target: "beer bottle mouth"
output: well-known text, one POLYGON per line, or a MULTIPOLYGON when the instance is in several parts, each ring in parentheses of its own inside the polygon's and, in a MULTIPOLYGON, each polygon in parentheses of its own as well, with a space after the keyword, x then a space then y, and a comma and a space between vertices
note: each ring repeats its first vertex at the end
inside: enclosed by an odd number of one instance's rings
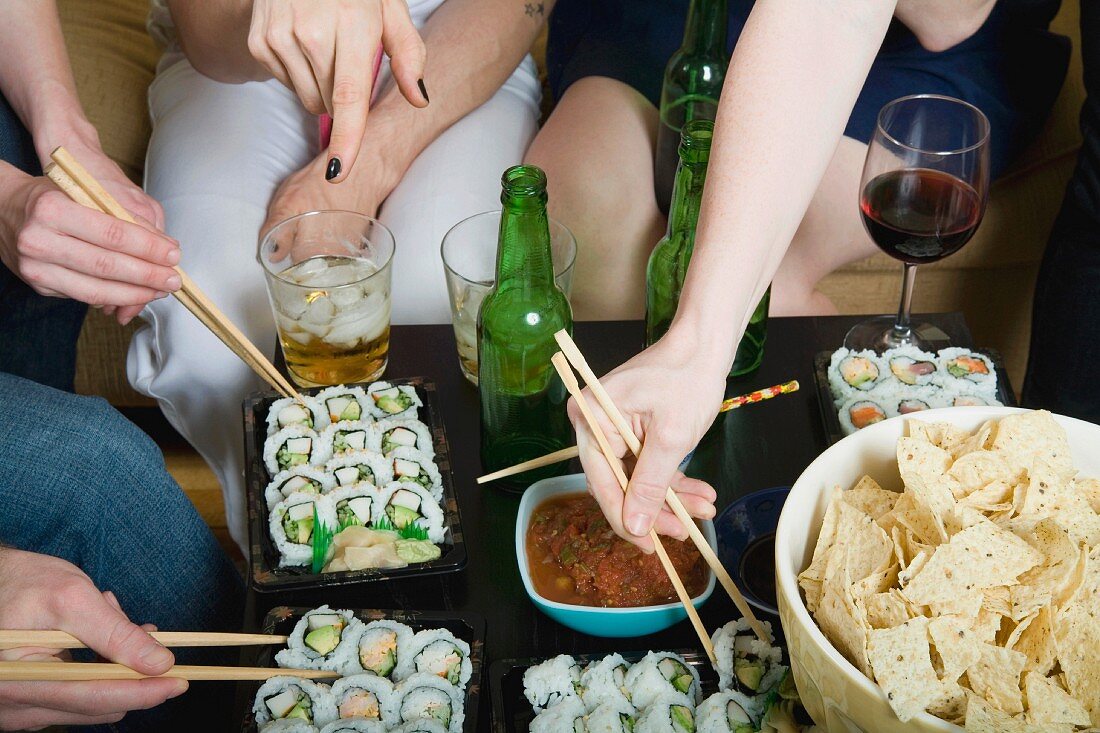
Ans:
POLYGON ((682 157, 686 153, 706 153, 710 150, 713 137, 714 122, 710 120, 698 119, 686 122, 682 129, 679 150, 682 157))
POLYGON ((510 198, 526 198, 542 196, 546 195, 547 178, 545 172, 539 167, 532 165, 517 165, 506 170, 502 176, 502 186, 504 195, 510 198))

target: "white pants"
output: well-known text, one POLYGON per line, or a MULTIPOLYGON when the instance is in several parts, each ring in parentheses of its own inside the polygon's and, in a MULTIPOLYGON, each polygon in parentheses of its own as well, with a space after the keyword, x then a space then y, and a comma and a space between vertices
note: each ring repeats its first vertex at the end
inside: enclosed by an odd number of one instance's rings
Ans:
MULTIPOLYGON (((165 56, 148 94, 153 126, 146 164, 146 190, 164 206, 167 232, 181 242, 183 269, 264 353, 275 353, 276 332, 256 254, 258 233, 276 186, 318 154, 316 119, 304 110, 292 93, 275 80, 237 85, 221 84, 199 74, 181 54, 165 56)), ((445 231, 467 216, 499 207, 499 177, 506 168, 520 162, 537 128, 540 90, 533 61, 528 57, 491 99, 447 130, 420 154, 380 210, 379 218, 395 235, 393 318, 394 323, 447 323, 450 313, 439 249, 445 231)), ((242 549, 247 547, 241 400, 264 384, 173 298, 151 303, 141 315, 145 322, 131 341, 127 365, 130 381, 137 390, 156 399, 170 422, 195 447, 215 472, 222 486, 230 532, 242 549)), ((414 21, 421 25, 440 0, 410 3, 414 21)), ((380 84, 392 84, 387 67, 383 67, 380 84)))

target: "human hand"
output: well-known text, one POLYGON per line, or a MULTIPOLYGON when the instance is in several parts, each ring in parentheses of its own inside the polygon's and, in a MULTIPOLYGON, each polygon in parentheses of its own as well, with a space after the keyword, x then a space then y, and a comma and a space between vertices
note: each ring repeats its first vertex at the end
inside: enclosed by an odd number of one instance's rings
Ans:
POLYGON ((409 15, 407 3, 402 0, 347 0, 319 3, 312 0, 254 0, 248 43, 249 53, 276 78, 295 92, 306 109, 314 114, 330 113, 334 118, 327 163, 322 170, 327 180, 341 182, 353 168, 359 154, 372 93, 375 57, 380 44, 388 54, 393 76, 404 97, 415 107, 425 107, 428 103, 422 80, 425 58, 425 46, 409 15))
MULTIPOLYGON (((576 431, 581 460, 590 490, 618 535, 651 552, 650 530, 679 539, 687 539, 687 529, 664 504, 667 487, 671 486, 691 516, 706 520, 714 517, 716 494, 710 484, 684 476, 677 468, 687 454, 696 446, 716 416, 724 392, 725 374, 719 362, 711 363, 699 357, 685 336, 670 331, 662 340, 599 380, 643 444, 625 495, 573 400, 568 410, 576 431), (687 396, 675 386, 691 387, 691 396, 687 396)), ((619 457, 629 455, 628 447, 589 391, 585 392, 613 449, 619 457)))
MULTIPOLYGON (((104 658, 151 676, 166 673, 175 664, 173 655, 125 616, 112 592, 100 592, 80 569, 58 558, 3 548, 0 552, 0 628, 58 630, 71 633, 104 658)), ((82 682, 0 682, 0 730, 36 729, 53 725, 91 725, 115 723, 131 710, 151 708, 187 691, 187 681, 165 678, 133 680, 82 682)), ((0 661, 62 661, 59 650, 35 648, 0 650, 0 661)))

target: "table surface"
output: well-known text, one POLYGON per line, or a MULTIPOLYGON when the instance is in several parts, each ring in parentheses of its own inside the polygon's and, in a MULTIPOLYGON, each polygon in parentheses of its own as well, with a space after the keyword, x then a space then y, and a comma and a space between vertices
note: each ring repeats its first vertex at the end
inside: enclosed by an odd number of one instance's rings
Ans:
MULTIPOLYGON (((466 569, 449 575, 379 582, 334 589, 259 594, 249 590, 245 614, 245 630, 256 630, 271 607, 285 605, 461 611, 478 613, 487 620, 486 665, 499 659, 652 649, 696 647, 698 643, 687 621, 651 637, 609 640, 576 633, 541 614, 528 600, 517 569, 513 535, 520 496, 474 482, 481 472, 479 453, 479 408, 477 391, 460 373, 451 325, 397 326, 393 327, 388 377, 425 376, 438 384, 438 400, 450 444, 452 468, 468 555, 466 569)), ((858 317, 776 318, 770 319, 763 363, 757 373, 728 382, 727 395, 733 396, 796 378, 802 384, 799 392, 721 415, 695 452, 687 474, 709 481, 717 489, 719 511, 737 498, 761 489, 792 484, 803 470, 827 445, 813 381, 813 357, 817 351, 836 349, 858 317)), ((575 339, 596 373, 604 374, 640 350, 644 341, 642 322, 586 322, 575 324, 575 339)), ((719 587, 700 613, 706 627, 713 630, 738 615, 732 603, 719 587)), ((971 336, 960 314, 939 314, 934 321, 960 345, 971 346, 971 336)), ((490 730, 490 698, 487 676, 481 697, 480 730, 490 730)))

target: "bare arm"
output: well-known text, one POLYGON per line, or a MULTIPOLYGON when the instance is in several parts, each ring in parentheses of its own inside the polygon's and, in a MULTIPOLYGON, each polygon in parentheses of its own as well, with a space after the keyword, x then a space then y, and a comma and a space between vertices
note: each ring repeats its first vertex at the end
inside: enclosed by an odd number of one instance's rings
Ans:
POLYGON ((252 13, 252 0, 169 0, 168 5, 181 47, 191 64, 201 73, 213 79, 226 83, 240 83, 271 78, 271 74, 250 54, 247 43, 252 13))
POLYGON ((967 39, 979 29, 988 17, 997 0, 898 0, 895 16, 910 29, 925 48, 931 51, 943 51, 967 39))

